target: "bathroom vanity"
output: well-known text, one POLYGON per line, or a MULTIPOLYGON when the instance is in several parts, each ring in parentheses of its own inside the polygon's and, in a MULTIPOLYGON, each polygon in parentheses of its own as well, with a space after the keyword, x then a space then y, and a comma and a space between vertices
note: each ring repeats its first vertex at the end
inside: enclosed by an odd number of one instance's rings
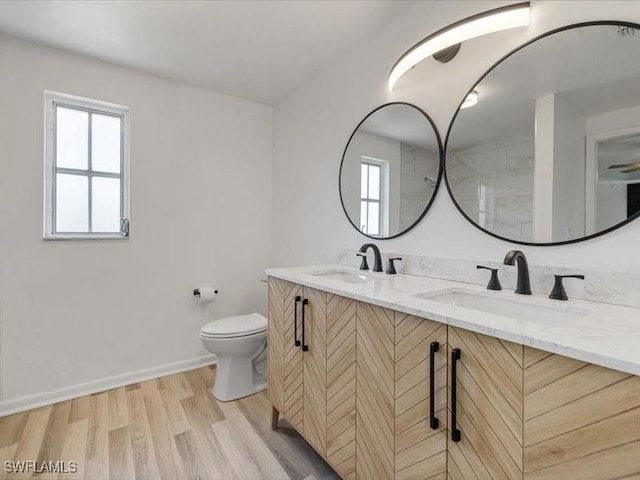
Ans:
POLYGON ((407 275, 373 274, 345 266, 284 268, 269 270, 268 395, 274 407, 274 429, 281 414, 344 479, 573 479, 638 478, 640 474, 640 315, 638 309, 582 301, 556 302, 545 297, 516 295, 508 290, 493 292, 475 285, 407 275))

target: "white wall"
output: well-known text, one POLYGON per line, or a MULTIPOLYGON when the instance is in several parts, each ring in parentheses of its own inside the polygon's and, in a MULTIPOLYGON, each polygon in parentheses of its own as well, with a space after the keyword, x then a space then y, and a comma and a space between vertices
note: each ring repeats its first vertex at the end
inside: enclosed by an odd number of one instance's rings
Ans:
POLYGON ((553 160, 553 241, 563 241, 583 237, 585 232, 585 118, 578 110, 556 94, 554 104, 553 141, 554 145, 553 160))
POLYGON ((203 323, 219 317, 255 311, 265 312, 266 289, 259 279, 270 260, 272 113, 270 107, 147 75, 142 73, 2 37, 0 44, 0 328, 1 403, 39 392, 44 392, 130 372, 201 357, 207 353, 201 346, 197 331, 203 323), (43 241, 42 236, 43 170, 43 91, 47 89, 131 106, 131 239, 102 241, 43 241), (221 292, 216 302, 205 309, 195 303, 191 289, 200 284, 214 284, 221 292))
POLYGON ((608 228, 627 219, 627 185, 622 184, 600 183, 597 186, 597 205, 596 220, 597 230, 603 230, 608 228))
MULTIPOLYGON (((275 107, 274 118, 273 223, 274 265, 287 265, 335 262, 337 254, 342 249, 359 247, 366 239, 351 227, 340 208, 337 179, 342 151, 355 125, 376 106, 391 101, 409 101, 424 109, 434 120, 443 138, 457 106, 471 85, 499 58, 524 41, 550 29, 571 23, 601 19, 640 21, 640 8, 637 3, 606 1, 581 2, 578 8, 573 1, 533 1, 531 27, 496 34, 466 43, 453 61, 443 65, 432 62, 419 70, 428 73, 421 82, 409 84, 401 79, 391 94, 386 89, 387 76, 392 65, 406 49, 434 31, 467 16, 504 4, 496 1, 451 2, 421 2, 410 11, 343 57, 275 107), (319 227, 328 234, 317 235, 319 227)), ((401 252, 443 257, 500 260, 514 245, 483 234, 460 215, 449 198, 446 188, 441 188, 431 210, 417 227, 403 237, 379 243, 383 251, 401 252)), ((633 222, 608 235, 579 244, 556 247, 522 247, 532 264, 614 270, 637 270, 640 266, 640 257, 636 253, 640 222, 633 222)))

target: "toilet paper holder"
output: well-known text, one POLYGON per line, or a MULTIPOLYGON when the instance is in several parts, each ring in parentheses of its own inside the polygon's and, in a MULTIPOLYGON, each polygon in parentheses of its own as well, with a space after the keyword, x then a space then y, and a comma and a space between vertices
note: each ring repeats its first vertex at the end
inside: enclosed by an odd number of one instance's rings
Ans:
MULTIPOLYGON (((193 290, 193 295, 196 296, 200 296, 200 290, 201 289, 197 288, 193 290)), ((216 289, 215 291, 214 289, 214 293, 217 294, 220 292, 216 289)))

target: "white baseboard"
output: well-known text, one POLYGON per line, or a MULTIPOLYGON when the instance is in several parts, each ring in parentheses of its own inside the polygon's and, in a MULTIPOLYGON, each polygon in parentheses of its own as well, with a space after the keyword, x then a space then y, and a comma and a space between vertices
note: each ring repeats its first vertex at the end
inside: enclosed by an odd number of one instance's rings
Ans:
POLYGON ((43 406, 75 398, 100 392, 142 381, 186 371, 217 363, 216 355, 206 355, 196 358, 177 362, 100 379, 55 390, 7 400, 0 400, 0 417, 43 406))

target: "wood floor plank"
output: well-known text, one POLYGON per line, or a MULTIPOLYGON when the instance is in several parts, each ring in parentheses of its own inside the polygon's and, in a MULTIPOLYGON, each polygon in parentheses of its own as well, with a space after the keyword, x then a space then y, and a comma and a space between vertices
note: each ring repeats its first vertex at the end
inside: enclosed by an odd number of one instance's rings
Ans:
POLYGON ((146 411, 157 461, 162 478, 182 478, 184 475, 183 465, 176 446, 167 417, 159 390, 151 385, 146 386, 143 384, 141 388, 143 393, 146 411))
POLYGON ((171 390, 175 397, 179 399, 185 398, 194 395, 193 390, 191 386, 182 373, 178 374, 171 375, 158 379, 163 390, 171 390))
POLYGON ((259 480, 263 478, 257 466, 252 459, 251 455, 236 437, 228 420, 224 420, 213 425, 212 428, 217 439, 223 451, 236 470, 236 474, 235 478, 250 480, 259 480))
POLYGON ((73 399, 72 402, 69 420, 70 423, 75 422, 80 420, 84 420, 88 419, 89 415, 90 403, 90 396, 85 396, 73 399))
POLYGON ((130 431, 128 425, 109 431, 109 478, 121 480, 135 479, 136 477, 133 460, 131 445, 130 431))
MULTIPOLYGON (((232 463, 228 461, 224 451, 221 447, 211 428, 212 424, 201 416, 199 411, 195 402, 187 402, 187 407, 185 410, 185 415, 191 427, 185 434, 181 440, 183 445, 194 440, 196 443, 196 451, 192 454, 204 464, 200 467, 207 473, 207 478, 225 480, 228 478, 237 478, 237 473, 232 463)), ((183 464, 185 464, 185 453, 182 451, 183 464)), ((185 465, 186 469, 191 466, 185 465)), ((190 400, 195 400, 192 396, 190 400)))
POLYGON ((192 428, 199 424, 208 425, 216 423, 225 419, 224 415, 220 410, 215 402, 211 400, 213 398, 206 394, 198 393, 196 395, 181 400, 181 405, 187 417, 192 428))
POLYGON ((250 454, 254 462, 257 466, 263 478, 284 479, 289 479, 289 476, 253 428, 246 418, 234 403, 220 403, 220 408, 224 414, 225 418, 235 427, 236 436, 250 454))
POLYGON ((22 432, 26 425, 28 420, 29 412, 22 412, 0 418, 0 432, 3 432, 0 436, 0 448, 11 446, 18 443, 22 434, 22 432))
POLYGON ((131 440, 135 474, 136 478, 153 480, 160 478, 160 474, 147 416, 142 388, 127 391, 128 408, 131 440))
POLYGON ((128 416, 126 395, 126 391, 124 387, 121 387, 108 391, 108 410, 109 416, 108 425, 108 429, 111 430, 117 429, 128 425, 128 416))
POLYGON ((189 430, 191 428, 183 410, 180 400, 181 398, 171 389, 166 388, 161 390, 160 391, 161 395, 171 430, 174 436, 189 430))
MULTIPOLYGON (((3 464, 6 461, 16 460, 15 453, 18 447, 18 443, 14 444, 3 447, 0 448, 0 460, 3 464)), ((4 468, 0 468, 0 480, 4 480, 15 476, 15 474, 7 472, 4 468)))
POLYGON ((191 387, 194 392, 201 390, 207 390, 207 384, 204 378, 195 370, 191 370, 183 373, 182 375, 186 378, 191 387))
POLYGON ((89 411, 88 426, 87 447, 85 457, 85 476, 88 480, 93 479, 103 479, 108 478, 108 392, 104 392, 99 394, 91 395, 89 411))
MULTIPOLYGON (((17 461, 26 461, 35 459, 40 451, 46 429, 52 410, 52 405, 34 410, 29 413, 28 420, 23 431, 16 449, 11 458, 17 461)), ((14 479, 23 479, 32 477, 30 472, 23 472, 10 475, 9 478, 14 479)), ((0 461, 10 457, 4 457, 0 456, 0 461)))
MULTIPOLYGON (((39 464, 45 461, 54 461, 60 459, 63 444, 67 431, 67 426, 71 408, 71 401, 65 401, 54 405, 46 428, 46 432, 42 442, 40 451, 37 460, 39 464)), ((34 477, 43 478, 56 478, 49 475, 35 475, 34 477)))
POLYGON ((215 478, 204 470, 203 459, 199 457, 198 448, 198 443, 191 431, 186 431, 175 436, 175 440, 182 462, 185 467, 185 472, 188 479, 196 479, 215 478))
POLYGON ((87 436, 88 430, 88 418, 76 421, 68 424, 65 439, 63 444, 61 457, 58 459, 67 462, 75 462, 77 469, 75 473, 60 473, 58 476, 59 479, 74 479, 85 480, 85 475, 84 471, 85 465, 83 459, 86 449, 87 436))

